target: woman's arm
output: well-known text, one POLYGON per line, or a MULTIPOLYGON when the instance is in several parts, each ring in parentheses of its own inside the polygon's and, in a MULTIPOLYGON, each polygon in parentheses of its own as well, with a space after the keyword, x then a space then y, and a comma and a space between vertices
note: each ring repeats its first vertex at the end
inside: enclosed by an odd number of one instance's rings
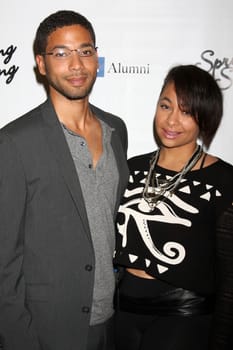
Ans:
POLYGON ((217 279, 216 309, 214 318, 211 350, 226 350, 233 349, 233 203, 222 215, 217 224, 216 245, 216 265, 217 279))

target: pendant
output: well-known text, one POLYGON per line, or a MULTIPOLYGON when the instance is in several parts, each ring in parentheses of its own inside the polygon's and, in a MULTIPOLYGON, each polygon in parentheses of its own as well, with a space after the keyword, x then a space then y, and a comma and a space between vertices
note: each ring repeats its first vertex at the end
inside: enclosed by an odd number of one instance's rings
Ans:
POLYGON ((154 186, 153 191, 147 193, 146 197, 144 198, 147 202, 151 208, 154 208, 158 203, 159 202, 164 199, 166 190, 160 187, 155 187, 154 186))
POLYGON ((170 181, 165 179, 161 179, 157 178, 157 183, 160 189, 161 187, 164 188, 165 188, 170 185, 170 181))

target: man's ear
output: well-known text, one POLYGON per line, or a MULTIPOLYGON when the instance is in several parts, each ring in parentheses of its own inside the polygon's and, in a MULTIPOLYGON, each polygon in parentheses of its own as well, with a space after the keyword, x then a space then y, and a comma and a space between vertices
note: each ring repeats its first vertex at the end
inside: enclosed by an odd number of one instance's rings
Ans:
POLYGON ((45 64, 44 57, 41 55, 36 55, 36 57, 35 57, 38 69, 41 75, 46 75, 45 64))

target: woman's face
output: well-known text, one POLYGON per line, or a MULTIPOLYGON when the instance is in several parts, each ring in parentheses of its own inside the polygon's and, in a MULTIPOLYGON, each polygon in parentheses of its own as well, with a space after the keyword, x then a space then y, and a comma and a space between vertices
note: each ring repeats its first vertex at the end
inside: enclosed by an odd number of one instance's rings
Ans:
POLYGON ((165 87, 159 99, 157 106, 155 117, 155 131, 160 140, 162 146, 170 148, 183 147, 190 146, 195 147, 196 143, 199 133, 199 127, 194 117, 190 115, 189 111, 181 110, 179 107, 174 85, 172 81, 165 86, 165 87))

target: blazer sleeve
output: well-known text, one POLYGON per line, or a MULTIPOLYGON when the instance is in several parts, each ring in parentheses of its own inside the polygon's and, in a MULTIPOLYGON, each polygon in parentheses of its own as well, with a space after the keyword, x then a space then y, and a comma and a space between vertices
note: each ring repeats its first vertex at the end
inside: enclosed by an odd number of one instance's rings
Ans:
POLYGON ((216 240, 216 262, 217 279, 216 308, 214 316, 212 343, 210 349, 213 350, 224 350, 233 349, 233 332, 232 334, 233 326, 233 204, 228 209, 224 211, 218 222, 216 240))
POLYGON ((0 339, 4 350, 41 350, 40 346, 33 328, 33 321, 28 311, 25 307, 25 287, 23 271, 24 233, 24 218, 26 214, 25 206, 27 199, 27 194, 25 177, 22 165, 16 148, 11 140, 4 132, 0 131, 0 339))

